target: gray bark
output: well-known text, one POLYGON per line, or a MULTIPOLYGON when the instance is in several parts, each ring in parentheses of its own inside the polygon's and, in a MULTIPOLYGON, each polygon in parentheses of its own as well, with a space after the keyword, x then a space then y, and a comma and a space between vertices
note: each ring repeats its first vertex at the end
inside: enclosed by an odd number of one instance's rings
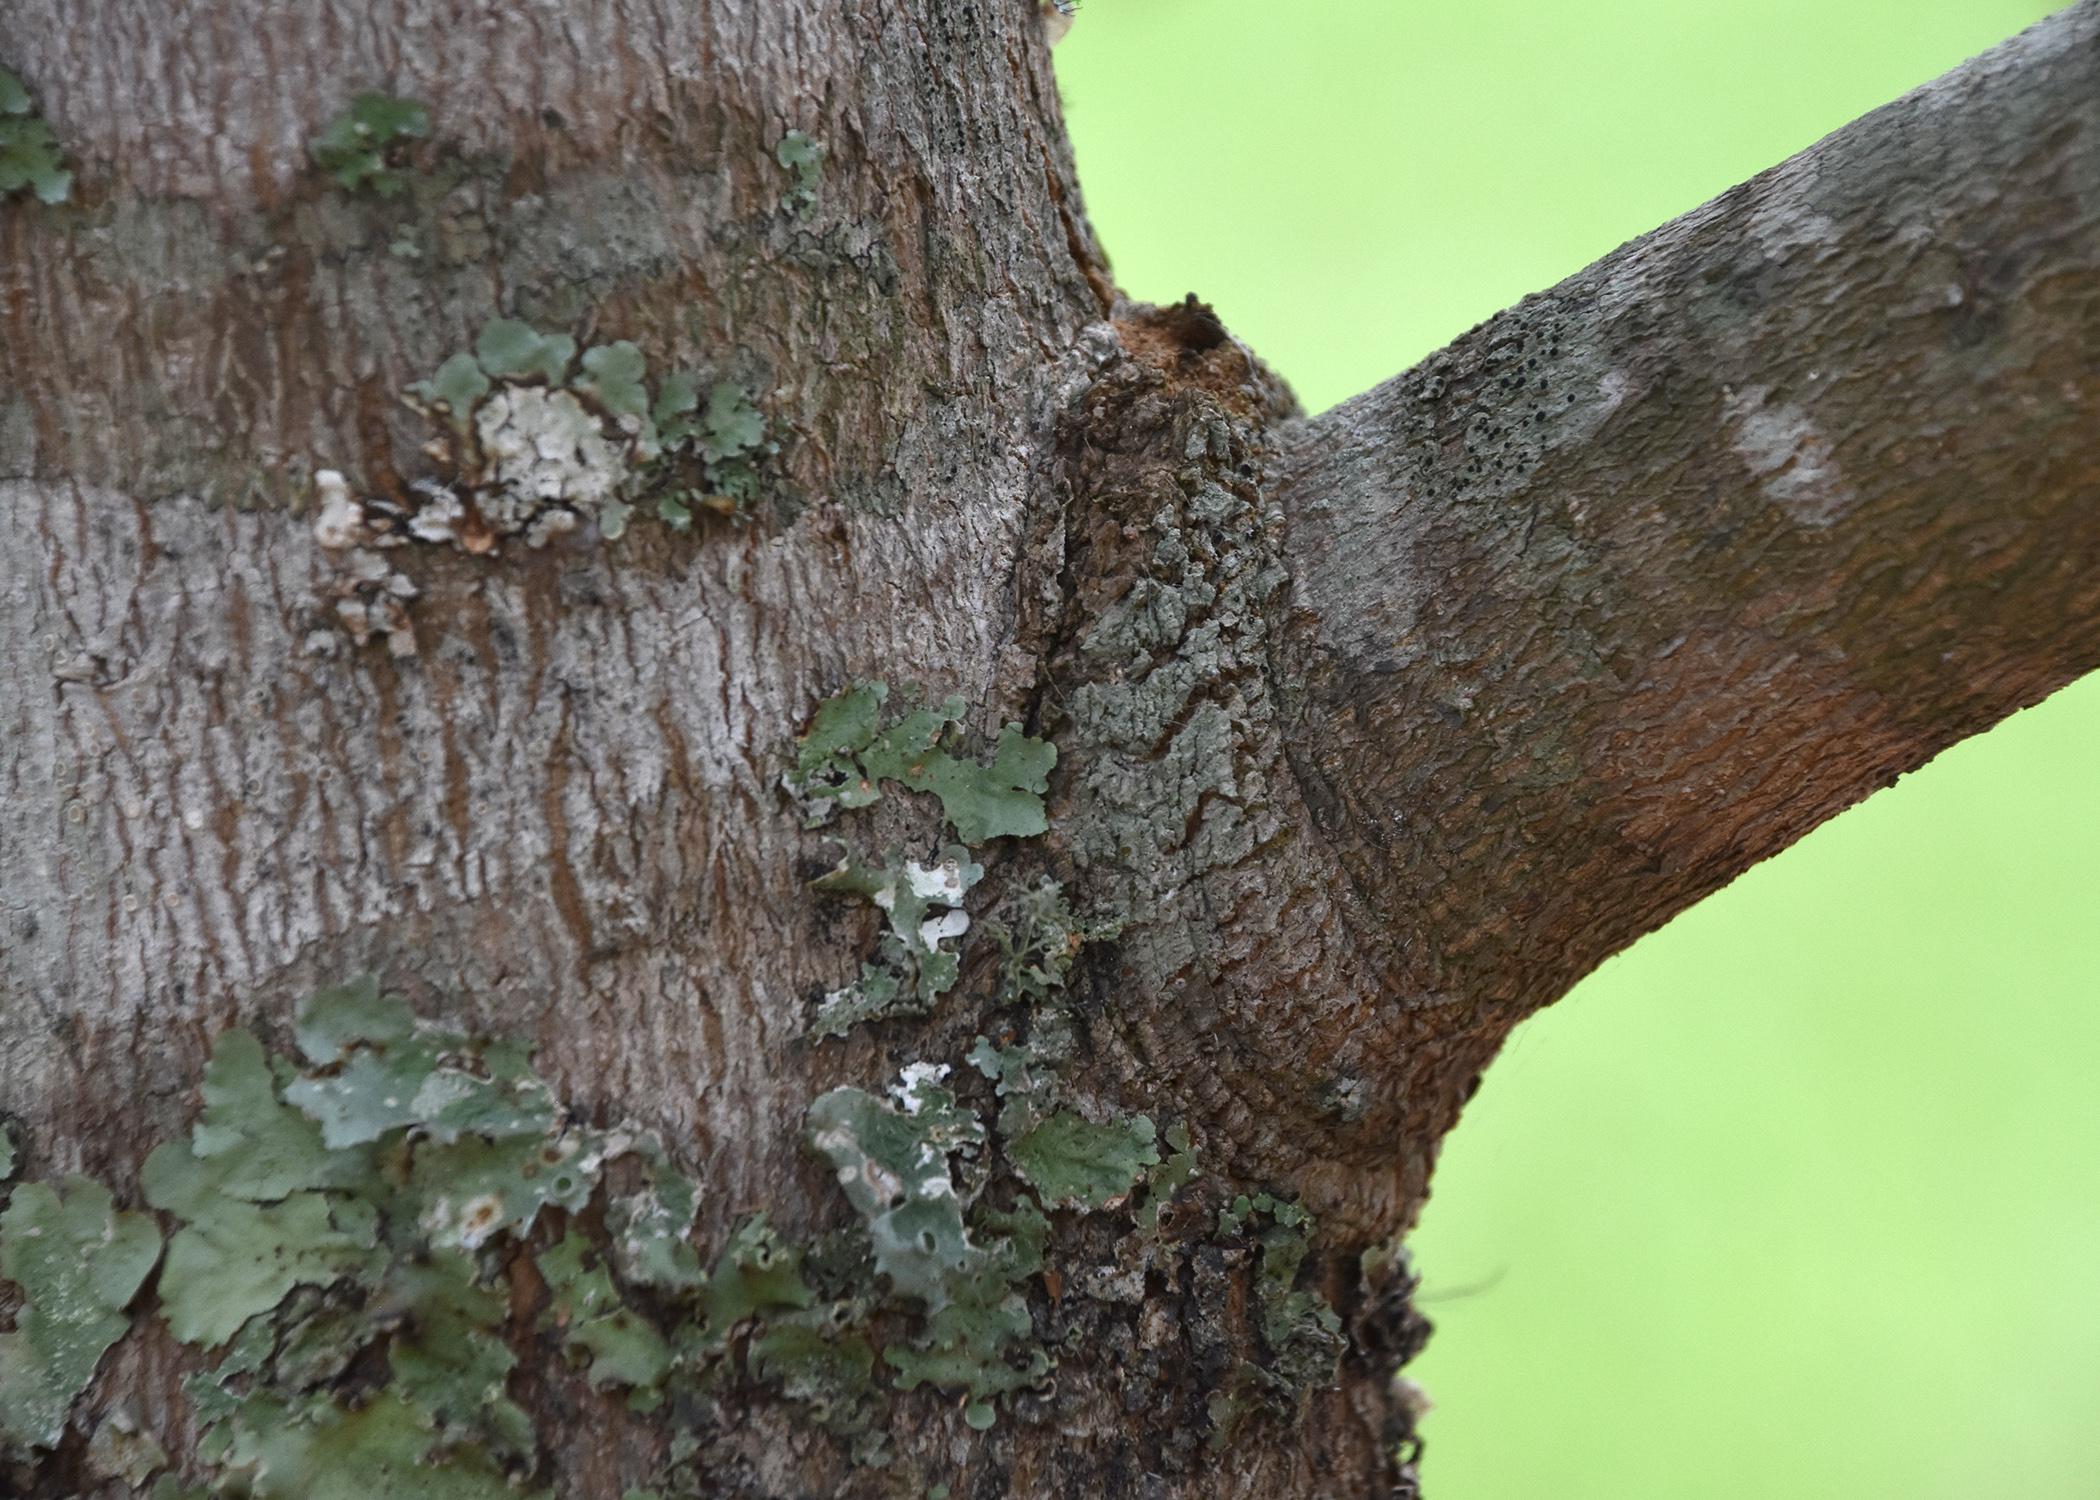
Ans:
MULTIPOLYGON (((1034 4, 790 0, 743 6, 621 0, 555 6, 9 3, 0 41, 80 169, 75 204, 0 211, 0 1094, 35 1176, 85 1169, 127 1192, 146 1147, 186 1127, 211 1035, 235 1020, 280 1027, 305 991, 371 970, 453 1024, 525 1037, 580 1108, 657 1126, 705 1180, 701 1246, 756 1208, 796 1233, 848 1222, 834 1182, 800 1142, 809 1100, 963 1051, 987 1021, 957 993, 932 1018, 811 1042, 811 999, 848 979, 873 937, 804 888, 835 853, 780 797, 782 757, 819 700, 865 677, 964 696, 980 737, 1017 718, 1061 747, 1047 839, 1001 857, 994 884, 1046 870, 1126 925, 1084 963, 1079 1103, 1188 1123, 1205 1164, 1170 1282, 1088 1307, 1035 1293, 1036 1316, 1081 1327, 1049 1396, 982 1436, 929 1391, 895 1397, 896 1472, 862 1471, 783 1403, 756 1403, 718 1443, 722 1494, 880 1494, 937 1478, 961 1494, 1279 1496, 1388 1491, 1409 1413, 1388 1377, 1412 1336, 1401 1284, 1359 1272, 1357 1255, 1413 1223, 1440 1141, 1508 1027, 1629 940, 1933 752, 2100 662, 2100 3, 2091 0, 1487 325, 1411 373, 1314 421, 1205 312, 1119 302, 1083 216, 1034 4), (411 584, 412 658, 342 636, 343 555, 316 542, 313 474, 335 469, 382 496, 430 475, 429 422, 396 400, 500 313, 750 383, 784 440, 770 500, 753 521, 466 552, 422 543, 383 554, 411 584), (1254 1441, 1212 1446, 1204 1414, 1247 1330, 1252 1261, 1203 1240, 1223 1198, 1266 1189, 1302 1200, 1322 1225, 1304 1281, 1334 1302, 1354 1342, 1333 1383, 1254 1441), (311 169, 305 142, 356 91, 375 86, 427 103, 435 132, 402 199, 347 196, 311 169), (791 210, 776 143, 799 128, 828 150, 815 210, 791 210)), ((543 1478, 568 1496, 618 1496, 662 1450, 661 1422, 547 1397, 543 1478)), ((191 1430, 176 1378, 195 1358, 141 1331, 83 1404, 127 1396, 179 1457, 191 1430)))

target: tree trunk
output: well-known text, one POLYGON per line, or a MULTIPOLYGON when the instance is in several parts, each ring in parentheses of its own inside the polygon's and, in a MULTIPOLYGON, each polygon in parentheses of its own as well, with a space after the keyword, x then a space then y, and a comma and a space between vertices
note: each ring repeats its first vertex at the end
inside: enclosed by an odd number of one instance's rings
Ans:
MULTIPOLYGON (((2100 661, 2100 3, 2087 2, 1496 320, 1401 379, 1313 421, 1200 303, 1155 310, 1118 299, 1083 215, 1033 0, 469 5, 19 2, 0 45, 76 174, 66 203, 0 197, 0 661, 0 1102, 22 1156, 1 1246, 30 1244, 29 1184, 87 1173, 172 1237, 311 1196, 351 1240, 354 1205, 381 1204, 358 1261, 256 1302, 263 1364, 241 1375, 184 1317, 177 1239, 62 1435, 0 1424, 22 1494, 114 1492, 143 1431, 183 1482, 298 1494, 296 1447, 330 1433, 333 1482, 382 1495, 468 1496, 485 1468, 526 1494, 1264 1496, 1412 1493, 1410 1390, 1392 1377, 1423 1337, 1401 1254, 1442 1137, 1508 1028, 1627 942, 1870 790, 2100 661), (201 1077, 237 1025, 289 1060, 263 1112, 318 1162, 320 1098, 400 1038, 334 1057, 293 1021, 306 997, 369 973, 454 1037, 434 1078, 477 1088, 476 1038, 522 1038, 578 1129, 656 1131, 663 1160, 607 1142, 599 1193, 474 1240, 338 1179, 184 1199, 141 1162, 162 1141, 193 1171, 201 1077), (451 1324, 398 1297, 407 1270, 462 1249, 507 1310, 482 1329, 518 1360, 476 1417, 415 1397, 402 1358, 451 1324), (605 1309, 563 1279, 555 1246, 575 1242, 678 1356, 651 1376, 572 1360, 605 1309), (652 1277, 622 1248, 626 1209, 677 1169, 700 1183, 687 1249, 707 1278, 652 1277), (970 1237, 921 1252, 876 1190, 892 1128, 936 1174, 897 1193, 970 1237), (792 1295, 733 1302, 757 1212, 801 1271, 792 1295), (357 1328, 338 1364, 291 1373, 319 1299, 357 1328), (959 722, 884 741, 875 729, 954 696, 959 722), (507 1449, 488 1435, 504 1391, 534 1429, 507 1449), (413 1430, 380 1455, 380 1413, 413 1430)), ((389 1097, 390 1133, 325 1146, 436 1164, 461 1130, 389 1097)), ((27 1369, 38 1286, 21 1268, 14 1356, 27 1369)))

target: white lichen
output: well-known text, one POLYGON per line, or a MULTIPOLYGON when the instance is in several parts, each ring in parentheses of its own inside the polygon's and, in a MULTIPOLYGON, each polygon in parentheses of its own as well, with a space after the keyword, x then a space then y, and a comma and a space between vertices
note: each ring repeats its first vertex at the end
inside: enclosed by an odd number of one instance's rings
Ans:
POLYGON ((450 487, 427 483, 416 486, 422 502, 409 522, 409 531, 419 540, 436 545, 458 540, 460 523, 465 519, 465 510, 457 494, 450 487))
POLYGON ((598 419, 567 391, 507 384, 487 397, 474 411, 475 427, 485 465, 483 511, 500 531, 521 532, 546 504, 593 510, 616 496, 627 473, 622 454, 605 438, 598 419))
POLYGON ((364 548, 351 549, 343 558, 335 588, 334 613, 355 644, 362 646, 382 635, 392 656, 403 659, 417 655, 417 645, 406 605, 421 592, 405 574, 392 570, 386 560, 364 548))
POLYGON ((944 1080, 951 1071, 949 1065, 926 1062, 916 1062, 906 1065, 900 1072, 899 1081, 890 1087, 890 1091, 906 1114, 916 1116, 924 1106, 923 1090, 944 1080))
POLYGON ((312 527, 317 544, 326 549, 337 550, 355 547, 364 539, 364 511, 362 505, 351 496, 348 484, 343 474, 330 468, 315 472, 314 485, 321 506, 312 527))
POLYGON ((1724 416, 1731 428, 1731 446, 1764 495, 1802 524, 1820 528, 1834 523, 1858 498, 1845 478, 1830 440, 1800 404, 1772 401, 1768 386, 1724 391, 1724 416))
POLYGON ((914 895, 950 906, 960 905, 968 889, 963 880, 960 862, 953 858, 931 867, 915 861, 906 861, 906 874, 914 895))

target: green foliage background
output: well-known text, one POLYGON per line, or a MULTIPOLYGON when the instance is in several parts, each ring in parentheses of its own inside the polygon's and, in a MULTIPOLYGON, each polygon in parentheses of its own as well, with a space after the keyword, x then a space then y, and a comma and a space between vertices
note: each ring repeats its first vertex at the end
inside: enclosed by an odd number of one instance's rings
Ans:
MULTIPOLYGON (((1560 1006, 1520 1030, 1451 1143, 1416 1247, 1441 1335, 1415 1372, 1435 1397, 1425 1477, 1434 1500, 1641 1497, 2089 1497, 2100 1491, 2100 938, 2100 676, 1941 758, 1606 966, 1560 1006)), ((2050 9, 2031 0, 1503 0, 1397 5, 1386 0, 1089 0, 1057 59, 1091 210, 1125 287, 1163 301, 1197 290, 1318 409, 1386 377, 1496 311, 2026 25, 2050 9)))

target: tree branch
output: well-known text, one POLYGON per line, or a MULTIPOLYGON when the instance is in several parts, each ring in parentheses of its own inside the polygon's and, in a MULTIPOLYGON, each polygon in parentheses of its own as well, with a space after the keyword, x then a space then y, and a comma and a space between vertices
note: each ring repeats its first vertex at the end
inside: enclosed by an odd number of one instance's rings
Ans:
POLYGON ((1354 882, 1399 931, 1406 991, 1468 1000, 1460 1026, 1492 1029, 1559 995, 1605 957, 1936 752, 2100 665, 2100 2, 2087 0, 1478 328, 1427 363, 1297 429, 1286 465, 1294 617, 1281 678, 1294 694, 1296 770, 1354 882))

